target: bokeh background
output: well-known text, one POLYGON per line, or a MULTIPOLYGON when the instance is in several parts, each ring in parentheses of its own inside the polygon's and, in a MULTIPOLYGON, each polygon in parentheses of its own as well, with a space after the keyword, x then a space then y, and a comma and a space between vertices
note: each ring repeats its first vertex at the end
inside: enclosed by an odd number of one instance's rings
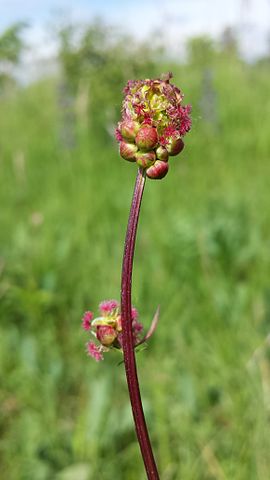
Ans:
POLYGON ((193 128, 185 139, 186 146, 181 156, 171 160, 170 172, 162 182, 147 181, 138 235, 134 273, 133 302, 139 310, 141 321, 148 327, 158 303, 162 307, 159 326, 147 349, 137 355, 144 405, 162 480, 268 480, 270 476, 270 224, 269 220, 270 136, 270 4, 266 1, 148 1, 74 2, 10 1, 0 3, 0 380, 0 476, 5 480, 138 480, 146 478, 134 433, 123 368, 116 353, 109 353, 100 365, 85 355, 87 336, 81 329, 81 316, 86 309, 97 311, 100 300, 119 297, 121 265, 127 217, 136 171, 135 166, 119 158, 113 132, 120 115, 122 90, 127 80, 159 76, 161 72, 173 71, 175 83, 185 92, 185 101, 193 105, 193 128))

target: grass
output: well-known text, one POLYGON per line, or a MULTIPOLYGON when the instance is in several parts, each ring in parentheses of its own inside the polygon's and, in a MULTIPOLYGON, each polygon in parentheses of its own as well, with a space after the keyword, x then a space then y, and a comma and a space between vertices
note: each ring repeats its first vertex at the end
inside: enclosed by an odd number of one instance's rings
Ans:
MULTIPOLYGON (((214 121, 203 117, 200 101, 204 93, 201 72, 194 66, 174 67, 175 81, 186 93, 186 101, 194 104, 193 129, 186 139, 186 147, 180 158, 172 159, 170 173, 163 182, 147 182, 139 229, 135 263, 133 300, 145 325, 149 325, 157 304, 161 305, 160 324, 147 350, 137 355, 144 403, 162 480, 269 480, 270 351, 267 340, 270 327, 269 249, 270 209, 268 180, 270 172, 269 155, 270 100, 268 71, 232 62, 225 62, 213 66, 214 121)), ((84 355, 84 344, 87 339, 79 326, 81 315, 87 309, 95 310, 103 298, 119 298, 121 260, 127 218, 136 168, 119 158, 115 143, 96 134, 77 111, 74 118, 74 146, 71 150, 62 141, 63 118, 55 81, 43 81, 1 98, 0 123, 0 223, 0 386, 0 471, 5 480, 79 480, 144 479, 144 472, 135 438, 122 365, 118 367, 119 357, 111 353, 102 364, 96 364, 84 355)))

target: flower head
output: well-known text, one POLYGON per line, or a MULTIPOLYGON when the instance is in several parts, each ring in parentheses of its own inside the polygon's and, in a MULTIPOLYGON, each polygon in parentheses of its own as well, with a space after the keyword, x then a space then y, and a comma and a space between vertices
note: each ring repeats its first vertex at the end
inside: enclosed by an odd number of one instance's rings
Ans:
MULTIPOLYGON (((87 354, 97 361, 103 360, 103 353, 107 352, 111 349, 115 349, 122 350, 122 325, 120 307, 119 303, 115 300, 106 300, 100 303, 99 308, 100 316, 93 319, 93 313, 89 311, 85 312, 82 325, 83 329, 90 332, 95 337, 97 344, 92 341, 87 342, 87 354)), ((138 312, 136 308, 132 306, 131 313, 131 317, 133 337, 134 346, 144 343, 145 339, 149 338, 149 332, 143 338, 143 325, 138 320, 138 312)))
POLYGON ((146 173, 149 178, 163 178, 168 172, 168 157, 177 155, 181 152, 184 146, 182 138, 191 128, 191 120, 190 115, 191 109, 191 105, 182 106, 183 95, 179 89, 174 85, 169 82, 173 75, 169 73, 161 76, 160 78, 151 80, 150 79, 134 81, 129 80, 124 90, 124 98, 122 108, 122 120, 118 124, 116 131, 116 138, 120 145, 120 154, 124 159, 134 162, 136 161, 139 166, 146 169, 146 173))

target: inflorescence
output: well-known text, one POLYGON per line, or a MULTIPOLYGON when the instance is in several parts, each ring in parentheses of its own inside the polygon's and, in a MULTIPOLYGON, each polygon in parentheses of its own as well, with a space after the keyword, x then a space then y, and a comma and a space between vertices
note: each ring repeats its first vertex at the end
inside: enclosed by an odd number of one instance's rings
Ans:
POLYGON ((146 175, 153 179, 162 179, 167 173, 169 168, 168 157, 178 155, 184 148, 182 137, 191 129, 190 105, 182 106, 183 94, 176 86, 170 83, 173 74, 169 73, 153 80, 148 79, 128 82, 124 90, 124 98, 122 106, 122 119, 116 130, 116 138, 120 145, 120 155, 127 161, 136 162, 138 166, 146 170, 146 175))
MULTIPOLYGON (((86 311, 83 316, 82 321, 82 326, 84 330, 90 332, 95 338, 97 343, 90 341, 87 344, 87 353, 97 361, 103 360, 103 353, 107 352, 111 349, 115 349, 122 350, 122 328, 121 315, 119 303, 115 300, 107 300, 100 303, 99 307, 100 317, 94 318, 92 311, 86 311)), ((132 327, 134 346, 134 348, 145 341, 142 337, 143 325, 138 320, 138 313, 135 307, 132 307, 132 327)))

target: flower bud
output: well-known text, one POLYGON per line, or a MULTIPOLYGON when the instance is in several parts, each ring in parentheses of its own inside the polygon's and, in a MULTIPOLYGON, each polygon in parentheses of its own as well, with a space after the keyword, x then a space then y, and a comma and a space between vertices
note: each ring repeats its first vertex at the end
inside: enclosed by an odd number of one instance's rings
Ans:
POLYGON ((120 144, 120 155, 126 160, 131 162, 135 162, 136 160, 135 155, 138 149, 136 145, 131 143, 127 143, 123 141, 120 144))
POLYGON ((169 161, 168 160, 168 156, 169 156, 168 152, 166 148, 160 145, 156 150, 156 153, 157 159, 161 160, 165 162, 169 161))
POLYGON ((156 128, 149 126, 142 126, 139 130, 136 136, 135 141, 137 145, 140 149, 148 151, 151 150, 157 145, 158 141, 158 137, 156 128))
POLYGON ((129 141, 134 141, 137 133, 140 127, 140 125, 138 122, 131 120, 124 120, 120 125, 120 132, 123 138, 129 141))
POLYGON ((144 168, 146 168, 150 167, 154 163, 156 159, 156 155, 154 151, 144 152, 143 152, 139 150, 135 155, 136 161, 138 165, 144 168))
POLYGON ((98 326, 97 329, 96 335, 101 344, 105 346, 109 346, 113 343, 117 336, 117 332, 115 330, 112 326, 102 325, 104 326, 98 326))
POLYGON ((166 146, 167 151, 170 156, 175 156, 179 154, 183 149, 184 148, 184 144, 183 140, 179 137, 180 138, 176 138, 172 137, 173 138, 170 138, 168 143, 166 146))
POLYGON ((148 168, 147 167, 146 173, 149 178, 154 179, 161 179, 166 176, 167 172, 168 174, 169 166, 168 162, 160 161, 162 160, 157 160, 153 165, 148 168))

